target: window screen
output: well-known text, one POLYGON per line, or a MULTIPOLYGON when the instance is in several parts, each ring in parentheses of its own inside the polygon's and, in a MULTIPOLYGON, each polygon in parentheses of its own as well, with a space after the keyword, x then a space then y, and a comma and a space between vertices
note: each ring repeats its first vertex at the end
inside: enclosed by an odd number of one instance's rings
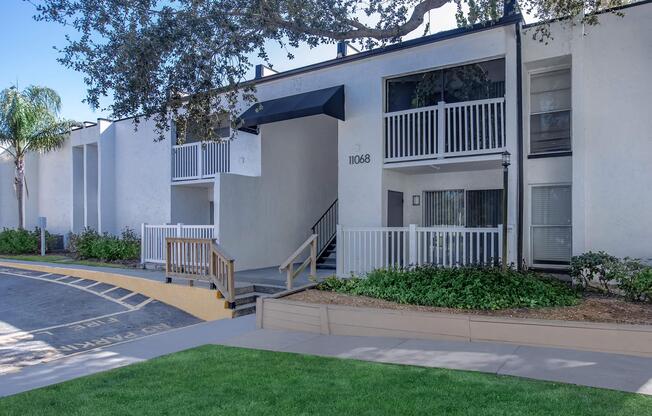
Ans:
POLYGON ((531 96, 530 133, 530 153, 541 153, 571 150, 571 74, 570 69, 565 69, 531 76, 530 92, 531 96))
POLYGON ((532 215, 531 224, 532 252, 533 264, 568 264, 571 256, 571 186, 538 186, 532 188, 532 215))

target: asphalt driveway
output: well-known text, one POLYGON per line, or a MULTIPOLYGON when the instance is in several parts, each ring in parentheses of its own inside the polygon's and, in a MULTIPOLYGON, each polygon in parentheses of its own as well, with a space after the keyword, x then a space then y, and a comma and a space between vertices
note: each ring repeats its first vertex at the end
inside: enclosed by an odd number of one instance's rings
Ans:
POLYGON ((0 374, 17 371, 23 367, 118 343, 125 342, 201 322, 201 320, 178 309, 140 294, 104 283, 57 274, 51 274, 14 268, 0 267, 0 374))

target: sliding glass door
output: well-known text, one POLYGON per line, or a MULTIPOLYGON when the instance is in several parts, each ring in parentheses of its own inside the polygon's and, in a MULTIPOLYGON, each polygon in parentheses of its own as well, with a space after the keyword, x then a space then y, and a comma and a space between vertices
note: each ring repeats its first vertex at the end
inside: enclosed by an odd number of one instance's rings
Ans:
POLYGON ((502 189, 476 190, 459 190, 428 191, 424 192, 423 217, 423 225, 427 227, 436 226, 452 226, 476 228, 481 227, 496 227, 502 220, 502 189))

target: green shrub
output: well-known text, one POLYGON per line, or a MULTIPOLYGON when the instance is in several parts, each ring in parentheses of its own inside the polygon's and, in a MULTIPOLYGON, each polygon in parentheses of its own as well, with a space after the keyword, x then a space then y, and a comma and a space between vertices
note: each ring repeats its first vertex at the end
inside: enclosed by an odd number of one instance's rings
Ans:
POLYGON ((9 229, 5 228, 0 233, 0 254, 10 255, 27 254, 36 254, 39 252, 40 242, 40 230, 29 231, 24 229, 9 229))
POLYGON ((652 302, 652 267, 645 266, 638 262, 629 260, 629 263, 624 272, 617 278, 620 288, 628 299, 636 301, 645 301, 652 302))
POLYGON ((71 234, 69 240, 69 250, 78 257, 84 259, 98 259, 106 261, 129 260, 135 260, 139 258, 140 254, 140 240, 133 230, 126 228, 122 231, 121 236, 114 236, 106 233, 100 234, 91 228, 86 228, 79 234, 71 234))
POLYGON ((605 293, 610 293, 609 282, 613 280, 614 275, 620 267, 619 263, 619 259, 602 251, 596 252, 590 251, 581 255, 572 257, 570 266, 569 274, 575 283, 582 288, 587 288, 592 281, 597 281, 605 293))
POLYGON ((543 278, 531 272, 521 272, 510 269, 472 267, 454 268, 442 268, 426 266, 409 269, 399 269, 377 270, 368 274, 366 278, 341 279, 330 278, 318 285, 318 289, 371 297, 406 304, 467 309, 491 310, 526 307, 530 308, 575 305, 579 299, 577 292, 561 282, 550 278, 543 278))

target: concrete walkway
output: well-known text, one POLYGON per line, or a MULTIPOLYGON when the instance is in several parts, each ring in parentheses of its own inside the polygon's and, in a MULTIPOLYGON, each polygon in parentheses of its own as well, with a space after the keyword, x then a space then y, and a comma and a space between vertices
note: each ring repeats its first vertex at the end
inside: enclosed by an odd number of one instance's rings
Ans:
POLYGON ((109 347, 27 368, 20 372, 0 377, 0 396, 9 395, 114 368, 197 346, 211 343, 250 348, 410 365, 477 371, 605 388, 652 395, 652 359, 640 357, 492 343, 480 343, 349 336, 329 336, 310 333, 289 331, 256 330, 254 315, 236 319, 208 322, 109 347))
MULTIPOLYGON (((165 272, 161 270, 154 270, 135 268, 127 268, 92 266, 67 263, 21 261, 17 260, 0 258, 0 262, 13 263, 17 268, 21 265, 37 265, 64 268, 96 271, 137 277, 161 282, 165 282, 165 272)), ((255 284, 259 284, 282 287, 286 286, 286 274, 279 272, 278 267, 271 267, 267 268, 238 271, 235 274, 236 286, 255 284)), ((309 271, 307 267, 300 275, 296 277, 293 283, 295 287, 306 285, 312 283, 309 277, 309 271)), ((317 272, 317 278, 322 279, 334 274, 335 270, 323 270, 319 269, 317 272)), ((173 279, 173 283, 183 284, 187 284, 185 279, 173 279)), ((208 287, 208 283, 196 281, 195 284, 201 287, 205 286, 208 287)))

